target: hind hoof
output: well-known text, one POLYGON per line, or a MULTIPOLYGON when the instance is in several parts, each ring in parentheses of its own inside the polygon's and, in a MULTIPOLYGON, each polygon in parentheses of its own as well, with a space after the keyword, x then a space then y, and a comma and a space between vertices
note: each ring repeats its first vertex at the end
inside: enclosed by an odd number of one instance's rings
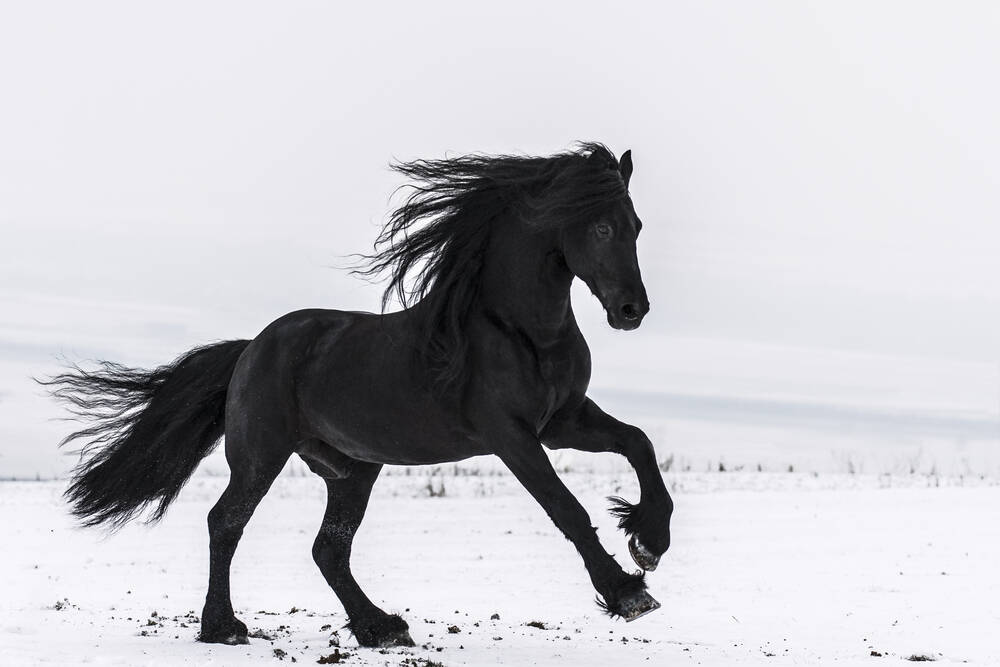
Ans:
POLYGON ((641 543, 636 535, 633 535, 628 542, 628 546, 630 554, 636 564, 645 571, 654 571, 659 563, 660 556, 654 554, 641 543))
POLYGON ((212 636, 199 635, 198 640, 199 642, 208 643, 212 643, 235 646, 236 645, 245 645, 249 644, 248 636, 235 633, 226 635, 210 635, 212 636))
POLYGON ((619 604, 618 614, 628 622, 636 620, 660 608, 662 605, 644 590, 642 590, 623 599, 619 604))
POLYGON ((197 641, 204 643, 212 643, 228 645, 243 645, 250 644, 246 632, 241 633, 237 631, 209 633, 202 632, 197 636, 197 641))
POLYGON ((214 643, 228 645, 242 645, 249 644, 247 628, 245 624, 237 619, 233 618, 230 622, 220 627, 206 627, 203 622, 201 633, 197 636, 197 641, 205 643, 214 643))

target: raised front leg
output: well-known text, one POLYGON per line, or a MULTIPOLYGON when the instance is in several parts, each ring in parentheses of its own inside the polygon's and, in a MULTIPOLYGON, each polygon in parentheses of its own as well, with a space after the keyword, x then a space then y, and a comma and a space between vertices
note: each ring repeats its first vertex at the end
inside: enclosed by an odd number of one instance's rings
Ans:
POLYGON ((661 606, 646 591, 642 575, 626 573, 601 545, 586 511, 558 477, 540 444, 527 438, 497 453, 510 470, 543 508, 559 529, 574 545, 582 556, 593 585, 603 600, 601 605, 610 615, 619 616, 631 621, 661 606))
POLYGON ((612 512, 620 518, 619 526, 630 536, 629 550, 636 563, 645 570, 655 570, 661 556, 670 546, 670 520, 673 509, 673 502, 663 482, 651 442, 641 429, 621 422, 605 413, 591 399, 585 399, 579 408, 569 413, 557 413, 542 432, 542 441, 548 447, 554 449, 570 448, 592 452, 614 452, 625 456, 636 472, 640 486, 640 502, 634 505, 619 498, 612 498, 612 512))

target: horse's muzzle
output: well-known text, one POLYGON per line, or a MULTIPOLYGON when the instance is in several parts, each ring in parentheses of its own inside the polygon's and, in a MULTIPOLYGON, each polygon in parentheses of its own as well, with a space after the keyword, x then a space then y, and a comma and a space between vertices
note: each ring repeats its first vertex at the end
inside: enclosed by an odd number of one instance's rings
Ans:
POLYGON ((609 325, 615 329, 628 331, 633 330, 639 327, 644 317, 649 311, 649 303, 644 299, 640 300, 629 301, 605 308, 609 325))

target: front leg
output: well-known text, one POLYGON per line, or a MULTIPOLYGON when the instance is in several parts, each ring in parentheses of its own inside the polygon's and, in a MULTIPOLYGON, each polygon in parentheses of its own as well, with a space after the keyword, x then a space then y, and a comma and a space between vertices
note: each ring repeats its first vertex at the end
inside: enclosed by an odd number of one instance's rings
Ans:
POLYGON ((543 443, 551 449, 571 448, 591 452, 614 452, 625 456, 636 472, 640 487, 640 502, 634 506, 620 498, 612 498, 613 505, 612 512, 620 518, 619 526, 630 536, 629 550, 636 563, 645 570, 653 570, 670 544, 670 520, 673 509, 673 502, 663 482, 651 442, 641 429, 621 422, 605 413, 591 399, 584 399, 583 403, 568 412, 555 414, 541 435, 543 443))
POLYGON ((621 616, 629 622, 661 606, 646 591, 642 575, 626 573, 601 545, 586 511, 558 477, 540 444, 532 438, 525 436, 516 440, 497 453, 510 470, 542 507, 560 530, 574 545, 582 556, 594 587, 603 599, 601 606, 612 616, 621 616))

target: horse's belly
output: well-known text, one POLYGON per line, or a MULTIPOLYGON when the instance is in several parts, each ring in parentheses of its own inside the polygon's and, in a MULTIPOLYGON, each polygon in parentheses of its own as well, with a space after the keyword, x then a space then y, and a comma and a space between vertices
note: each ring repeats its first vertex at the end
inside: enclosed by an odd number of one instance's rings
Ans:
POLYGON ((408 391, 399 385, 374 383, 328 394, 320 405, 310 411, 309 420, 313 434, 351 458, 378 463, 406 465, 433 464, 460 460, 489 452, 468 429, 463 427, 458 416, 442 407, 424 392, 408 391))
POLYGON ((332 445, 346 455, 359 460, 396 465, 421 465, 451 462, 490 452, 470 437, 452 429, 411 422, 403 423, 384 422, 357 429, 336 424, 327 435, 332 445))

